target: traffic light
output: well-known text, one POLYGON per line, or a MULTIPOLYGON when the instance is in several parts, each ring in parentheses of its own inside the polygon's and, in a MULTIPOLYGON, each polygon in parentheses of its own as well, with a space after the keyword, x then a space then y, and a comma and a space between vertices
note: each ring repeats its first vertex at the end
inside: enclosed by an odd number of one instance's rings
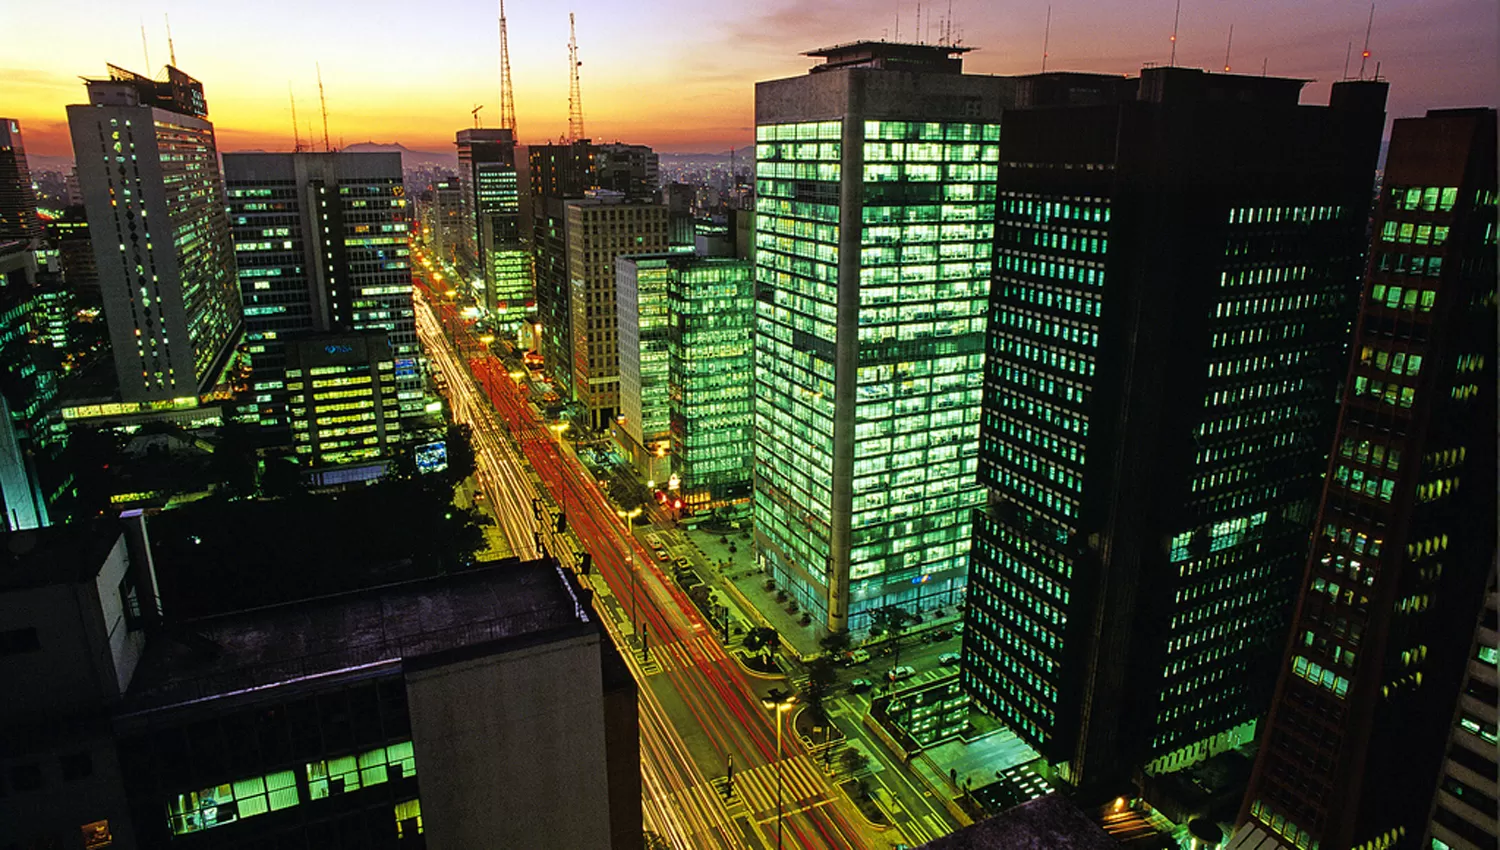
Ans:
POLYGON ((580 568, 581 575, 590 575, 592 566, 592 554, 588 552, 581 553, 580 568))
POLYGON ((542 518, 541 500, 538 498, 533 498, 532 503, 534 519, 539 522, 542 518))

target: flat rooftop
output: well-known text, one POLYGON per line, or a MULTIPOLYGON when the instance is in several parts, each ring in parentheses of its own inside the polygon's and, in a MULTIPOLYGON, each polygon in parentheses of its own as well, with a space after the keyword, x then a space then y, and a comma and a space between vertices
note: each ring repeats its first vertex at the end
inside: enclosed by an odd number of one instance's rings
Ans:
POLYGON ((89 581, 93 581, 124 530, 117 521, 101 521, 60 525, 0 533, 0 591, 10 591, 89 581))
MULTIPOLYGON (((503 642, 561 638, 593 631, 592 611, 574 579, 551 562, 537 561, 469 571, 188 621, 152 634, 120 711, 129 714, 344 674, 361 674, 384 667, 397 670, 402 660, 503 642)), ((490 651, 504 651, 503 643, 490 647, 490 651)))
POLYGON ((1033 800, 923 845, 921 850, 1118 850, 1120 845, 1086 816, 1070 801, 1055 792, 1033 800))

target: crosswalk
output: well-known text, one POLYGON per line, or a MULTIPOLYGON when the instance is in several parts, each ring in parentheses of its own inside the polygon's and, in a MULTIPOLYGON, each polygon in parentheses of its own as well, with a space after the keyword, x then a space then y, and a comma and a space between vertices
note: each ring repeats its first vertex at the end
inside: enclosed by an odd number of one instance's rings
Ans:
MULTIPOLYGON (((752 815, 775 811, 777 803, 777 766, 775 762, 736 772, 733 782, 734 796, 730 803, 740 802, 752 815)), ((781 761, 781 780, 783 784, 783 806, 789 810, 828 793, 827 781, 807 755, 799 755, 781 761)))
POLYGON ((712 635, 699 635, 665 643, 649 642, 649 659, 644 658, 638 647, 635 653, 643 673, 649 676, 671 671, 690 669, 706 663, 710 664, 726 660, 728 656, 712 635))

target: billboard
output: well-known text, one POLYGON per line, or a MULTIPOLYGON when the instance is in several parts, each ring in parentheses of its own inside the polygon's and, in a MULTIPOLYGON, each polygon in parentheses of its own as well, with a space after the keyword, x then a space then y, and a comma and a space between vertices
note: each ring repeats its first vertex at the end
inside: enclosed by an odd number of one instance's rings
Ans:
POLYGON ((423 474, 441 472, 448 468, 446 445, 444 440, 416 446, 414 450, 415 465, 419 473, 423 474))

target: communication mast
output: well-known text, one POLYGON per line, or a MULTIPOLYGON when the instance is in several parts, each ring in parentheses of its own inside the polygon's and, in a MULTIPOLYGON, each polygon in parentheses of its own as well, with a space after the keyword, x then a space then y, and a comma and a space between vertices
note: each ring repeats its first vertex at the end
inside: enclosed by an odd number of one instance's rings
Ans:
POLYGON ((501 75, 500 88, 500 128, 512 130, 512 138, 517 138, 517 129, 513 98, 513 89, 508 48, 508 38, 504 2, 500 0, 500 15, 499 19, 501 75))
POLYGON ((321 73, 320 64, 315 63, 317 74, 319 92, 323 126, 323 132, 324 152, 329 152, 331 147, 329 142, 328 123, 328 116, 326 106, 326 101, 323 84, 321 78, 321 73))
POLYGON ((291 106, 291 112, 294 134, 294 152, 302 152, 302 144, 300 138, 300 130, 298 126, 295 108, 295 97, 290 80, 288 83, 288 89, 291 106))
POLYGON ((164 13, 165 25, 169 49, 169 59, 170 63, 173 67, 177 66, 175 55, 175 49, 170 28, 170 21, 169 14, 164 13))
POLYGON ((1370 57, 1370 42, 1371 32, 1373 25, 1373 18, 1375 11, 1375 5, 1372 1, 1362 55, 1362 59, 1359 71, 1359 79, 1363 81, 1367 62, 1370 57))
POLYGON ((578 59, 574 13, 570 13, 570 31, 569 54, 570 62, 569 123, 568 134, 570 142, 576 142, 585 138, 583 114, 581 106, 581 94, 579 74, 581 63, 578 59))

